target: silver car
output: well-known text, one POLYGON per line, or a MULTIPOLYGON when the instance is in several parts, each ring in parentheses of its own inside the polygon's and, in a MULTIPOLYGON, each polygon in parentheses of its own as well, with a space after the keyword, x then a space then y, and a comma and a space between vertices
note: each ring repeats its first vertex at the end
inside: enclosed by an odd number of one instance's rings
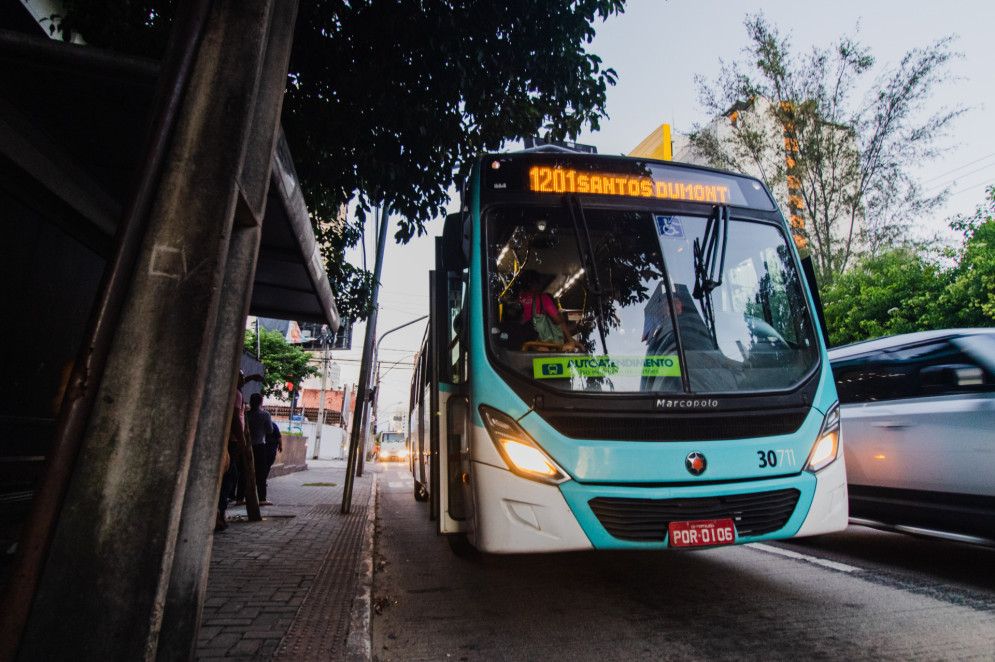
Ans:
POLYGON ((828 351, 841 403, 843 440, 847 471, 851 522, 917 534, 938 536, 995 546, 995 329, 955 329, 892 336, 836 348, 828 351))

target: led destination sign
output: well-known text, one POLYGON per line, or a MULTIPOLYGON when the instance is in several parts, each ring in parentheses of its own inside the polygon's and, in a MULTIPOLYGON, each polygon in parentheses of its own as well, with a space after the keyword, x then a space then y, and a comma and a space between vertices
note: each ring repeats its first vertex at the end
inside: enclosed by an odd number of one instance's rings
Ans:
POLYGON ((657 179, 647 176, 635 176, 622 173, 600 172, 587 172, 555 166, 534 166, 529 171, 529 187, 531 191, 542 193, 569 193, 650 198, 725 204, 741 202, 733 199, 733 192, 727 184, 715 180, 719 178, 693 172, 682 173, 680 178, 657 179))
POLYGON ((680 163, 645 160, 623 157, 574 154, 509 154, 487 156, 481 175, 485 202, 505 199, 510 194, 525 192, 540 196, 578 195, 630 200, 725 205, 769 211, 777 210, 773 200, 765 187, 752 177, 680 163))

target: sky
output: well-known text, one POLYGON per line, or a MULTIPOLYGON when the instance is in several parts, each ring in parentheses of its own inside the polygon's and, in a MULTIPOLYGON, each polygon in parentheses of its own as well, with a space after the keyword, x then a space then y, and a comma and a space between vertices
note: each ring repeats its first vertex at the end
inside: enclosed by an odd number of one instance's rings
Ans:
MULTIPOLYGON (((618 83, 608 91, 607 114, 598 133, 582 133, 577 142, 596 145, 602 154, 622 154, 631 150, 662 123, 669 123, 678 134, 710 119, 699 105, 694 75, 716 80, 721 62, 732 63, 747 45, 745 15, 760 12, 790 40, 792 52, 800 56, 815 47, 828 48, 846 34, 869 47, 876 60, 873 76, 895 68, 909 50, 928 46, 940 38, 955 35, 954 50, 964 54, 949 65, 950 77, 935 88, 934 109, 964 106, 971 109, 954 123, 951 134, 940 142, 951 151, 915 173, 926 188, 951 186, 950 201, 933 218, 922 221, 924 236, 945 230, 947 218, 959 214, 970 215, 982 203, 986 186, 995 182, 995 133, 991 126, 991 113, 995 112, 995 57, 992 53, 992 28, 995 24, 995 4, 989 0, 946 0, 942 2, 879 0, 837 0, 832 3, 813 3, 796 0, 733 1, 729 0, 628 0, 625 13, 596 24, 597 36, 588 49, 617 71, 618 83)), ((388 239, 380 296, 381 307, 376 337, 428 313, 428 272, 433 265, 434 235, 441 233, 441 219, 428 225, 430 234, 400 246, 388 239)), ((413 358, 426 328, 424 320, 388 334, 379 348, 381 389, 378 406, 382 419, 407 404, 413 358)), ((365 325, 358 325, 353 340, 353 352, 337 352, 332 358, 342 366, 343 383, 357 383, 365 325)), ((374 241, 368 237, 368 266, 372 270, 374 241)), ((356 253, 351 261, 362 264, 362 254, 356 253)))

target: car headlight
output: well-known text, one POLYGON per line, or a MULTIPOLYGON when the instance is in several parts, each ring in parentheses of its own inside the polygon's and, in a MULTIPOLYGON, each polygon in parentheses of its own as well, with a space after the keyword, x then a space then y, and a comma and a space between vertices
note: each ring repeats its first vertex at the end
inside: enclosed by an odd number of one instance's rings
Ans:
POLYGON ((840 425, 840 410, 838 402, 831 407, 826 415, 821 429, 806 464, 806 470, 814 473, 821 470, 837 459, 839 451, 841 430, 840 425))
POLYGON ((568 478, 556 464, 510 416, 487 406, 480 406, 480 412, 490 437, 509 468, 518 475, 537 481, 557 484, 568 478))

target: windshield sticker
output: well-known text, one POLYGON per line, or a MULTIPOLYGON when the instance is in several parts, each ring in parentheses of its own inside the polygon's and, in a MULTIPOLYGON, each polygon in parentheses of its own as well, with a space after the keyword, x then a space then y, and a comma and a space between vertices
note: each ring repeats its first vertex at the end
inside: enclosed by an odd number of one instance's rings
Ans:
POLYGON ((537 379, 580 377, 599 377, 612 376, 635 377, 681 377, 678 355, 660 355, 658 356, 632 357, 546 357, 533 359, 533 377, 537 379))
POLYGON ((681 220, 679 217, 658 215, 654 217, 657 225, 660 236, 665 238, 684 239, 684 234, 681 220))

